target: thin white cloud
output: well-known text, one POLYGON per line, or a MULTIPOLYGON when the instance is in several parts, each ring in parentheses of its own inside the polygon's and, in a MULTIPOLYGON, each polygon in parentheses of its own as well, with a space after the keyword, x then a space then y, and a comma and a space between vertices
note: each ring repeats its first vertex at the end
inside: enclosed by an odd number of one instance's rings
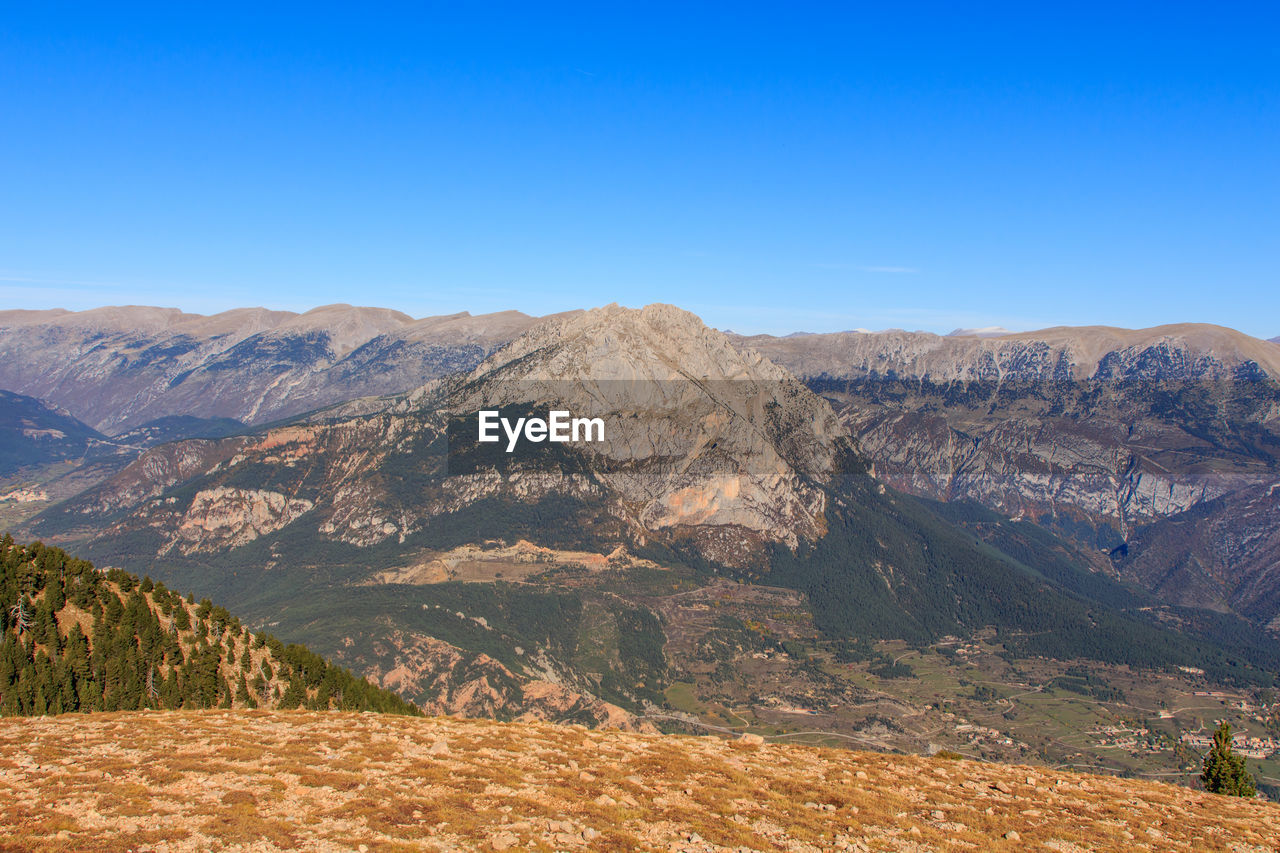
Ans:
POLYGON ((919 268, 904 266, 880 265, 867 265, 844 263, 815 263, 811 265, 816 269, 843 271, 851 271, 884 274, 916 274, 920 272, 919 268))

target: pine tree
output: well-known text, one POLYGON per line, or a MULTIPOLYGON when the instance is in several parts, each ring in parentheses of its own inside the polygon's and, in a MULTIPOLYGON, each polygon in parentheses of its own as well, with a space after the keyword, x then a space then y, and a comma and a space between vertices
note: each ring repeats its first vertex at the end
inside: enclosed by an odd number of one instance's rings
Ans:
POLYGON ((1256 793, 1254 780, 1247 770, 1245 758, 1234 754, 1232 750, 1232 731, 1230 725, 1223 721, 1214 733, 1213 742, 1205 758, 1201 778, 1206 790, 1213 793, 1244 797, 1253 797, 1256 793))
POLYGON ((79 706, 74 675, 68 663, 64 660, 55 667, 58 694, 56 704, 58 714, 78 710, 79 706))
POLYGON ((295 709, 301 707, 303 703, 307 698, 306 690, 301 680, 297 678, 293 678, 288 683, 284 692, 280 698, 279 707, 283 709, 295 709))
POLYGON ((64 655, 68 668, 76 679, 87 678, 90 670, 89 649, 88 642, 78 622, 73 624, 67 638, 64 655))
MULTIPOLYGON (((65 603, 64 578, 60 577, 49 584, 46 594, 46 600, 51 611, 55 612, 61 609, 65 603)), ((60 573, 65 572, 65 568, 60 568, 60 573)))
POLYGON ((48 598, 46 596, 34 609, 32 632, 37 642, 49 648, 51 652, 56 654, 59 640, 56 620, 48 598))

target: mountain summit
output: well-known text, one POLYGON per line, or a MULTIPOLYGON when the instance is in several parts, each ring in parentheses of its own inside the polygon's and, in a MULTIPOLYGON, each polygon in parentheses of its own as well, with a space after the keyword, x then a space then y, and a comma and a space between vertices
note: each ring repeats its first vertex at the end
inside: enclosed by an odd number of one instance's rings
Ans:
POLYGON ((510 370, 512 378, 595 380, 726 380, 791 381, 793 375, 752 351, 740 352, 725 334, 708 327, 695 314, 668 304, 652 304, 636 310, 613 304, 537 325, 494 354, 472 373, 474 379, 501 369, 510 370))
POLYGON ((795 547, 800 539, 821 539, 827 484, 854 446, 829 406, 781 368, 752 351, 743 351, 688 312, 662 304, 634 310, 613 305, 540 323, 491 355, 468 374, 428 383, 405 397, 336 410, 305 417, 294 423, 219 441, 172 444, 147 452, 128 468, 41 521, 52 531, 102 512, 118 518, 116 533, 137 527, 161 533, 154 552, 210 552, 246 544, 297 522, 329 539, 366 547, 392 539, 404 543, 443 515, 465 512, 485 500, 584 500, 605 510, 609 535, 649 541, 655 533, 691 539, 705 556, 734 565, 769 541, 795 547), (498 409, 513 419, 544 417, 553 409, 600 421, 604 440, 569 446, 527 441, 515 453, 479 441, 478 413, 498 409), (191 483, 196 492, 176 503, 158 496, 180 483, 191 483))
MULTIPOLYGON (((409 398, 418 407, 429 403, 458 417, 473 419, 480 410, 513 408, 531 413, 552 407, 602 423, 603 441, 573 448, 589 469, 587 479, 641 537, 665 528, 705 539, 706 528, 717 528, 713 542, 727 542, 725 526, 739 527, 746 536, 795 546, 799 539, 821 537, 825 485, 840 455, 852 452, 852 444, 829 406, 783 369, 754 352, 738 350, 725 335, 705 326, 697 316, 665 304, 633 309, 610 305, 535 327, 488 358, 466 377, 424 389, 409 398)), ((533 457, 514 460, 526 482, 559 482, 564 467, 544 445, 533 457)), ((509 486, 494 479, 492 468, 483 468, 467 482, 501 492, 509 486)), ((708 540, 702 544, 721 560, 735 561, 722 546, 708 540)), ((466 440, 470 430, 463 424, 450 435, 466 440)))

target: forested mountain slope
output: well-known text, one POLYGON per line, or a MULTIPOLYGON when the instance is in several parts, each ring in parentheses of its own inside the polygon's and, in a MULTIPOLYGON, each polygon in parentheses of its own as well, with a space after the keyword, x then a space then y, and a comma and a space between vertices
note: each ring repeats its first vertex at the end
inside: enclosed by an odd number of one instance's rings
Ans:
POLYGON ((204 600, 198 604, 146 578, 141 580, 121 570, 98 571, 92 564, 42 544, 18 545, 6 534, 0 544, 0 712, 9 717, 73 712, 222 707, 340 709, 417 713, 417 709, 390 692, 374 687, 298 645, 285 645, 266 633, 253 634, 223 608, 204 600))

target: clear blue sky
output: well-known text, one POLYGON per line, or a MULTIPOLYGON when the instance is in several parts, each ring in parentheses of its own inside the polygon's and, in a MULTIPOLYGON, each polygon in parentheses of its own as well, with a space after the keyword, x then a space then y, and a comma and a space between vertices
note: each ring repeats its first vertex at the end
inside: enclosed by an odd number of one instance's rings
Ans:
POLYGON ((907 4, 632 4, 451 3, 377 6, 171 4, 85 12, 79 5, 7 4, 0 17, 0 303, 5 307, 82 307, 126 303, 173 305, 202 312, 258 304, 297 310, 332 302, 380 305, 419 315, 516 308, 535 314, 606 303, 676 302, 721 328, 772 332, 897 327, 947 331, 956 326, 1216 322, 1266 337, 1280 334, 1280 13, 1273 3, 1051 4, 907 4))

